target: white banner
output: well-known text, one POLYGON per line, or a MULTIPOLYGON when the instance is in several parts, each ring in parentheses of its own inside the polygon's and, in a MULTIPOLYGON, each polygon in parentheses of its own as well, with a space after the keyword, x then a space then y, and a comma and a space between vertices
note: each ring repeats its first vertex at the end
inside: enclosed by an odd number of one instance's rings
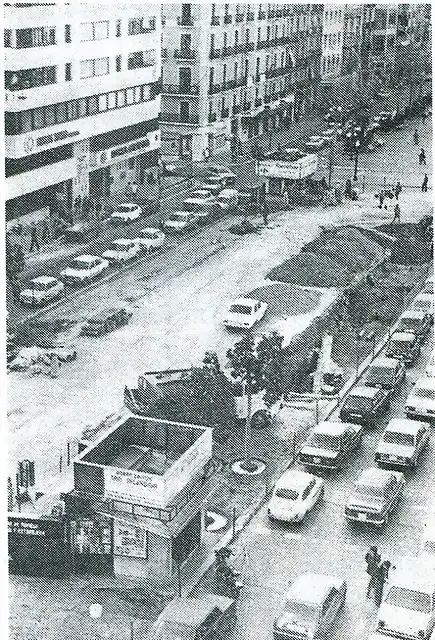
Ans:
POLYGON ((314 154, 310 154, 303 156, 299 161, 273 160, 263 160, 259 162, 258 169, 258 175, 266 177, 271 177, 291 179, 301 179, 313 174, 317 170, 318 162, 318 156, 314 154))
POLYGON ((161 507, 165 507, 165 494, 163 477, 155 475, 123 469, 118 469, 111 467, 104 467, 104 494, 106 498, 139 504, 161 507))

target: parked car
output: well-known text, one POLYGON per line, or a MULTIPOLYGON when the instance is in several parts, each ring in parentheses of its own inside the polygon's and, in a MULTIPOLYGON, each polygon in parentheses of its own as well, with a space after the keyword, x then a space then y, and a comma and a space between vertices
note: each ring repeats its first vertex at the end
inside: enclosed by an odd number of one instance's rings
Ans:
POLYGON ((426 293, 429 294, 434 295, 434 277, 433 275, 429 277, 428 277, 425 282, 422 293, 426 293))
POLYGON ((209 191, 212 195, 217 196, 221 192, 225 185, 225 179, 218 175, 208 175, 200 185, 200 190, 209 191))
POLYGON ((410 309, 405 312, 401 317, 398 324, 397 329, 400 332, 413 332, 422 343, 429 333, 431 328, 431 318, 429 314, 421 311, 410 309))
POLYGON ((97 221, 93 222, 80 222, 66 228, 63 233, 66 242, 73 242, 82 243, 91 240, 97 236, 100 230, 101 226, 97 221))
POLYGON ((435 377, 435 351, 432 351, 432 352, 425 370, 426 376, 433 378, 435 377))
POLYGON ((235 186, 236 180, 236 176, 231 170, 226 167, 217 165, 212 165, 208 167, 209 174, 217 175, 221 178, 225 178, 225 187, 235 186))
POLYGON ((328 129, 321 132, 321 136, 326 143, 328 143, 332 141, 334 139, 335 135, 335 129, 331 128, 328 129))
POLYGON ((365 381, 365 385, 371 387, 375 387, 387 390, 390 394, 390 398, 394 394, 403 382, 406 374, 405 365, 401 359, 393 358, 379 357, 370 364, 365 381))
POLYGON ((268 306, 267 303, 253 299, 241 297, 237 299, 232 303, 226 316, 223 321, 224 325, 229 328, 244 329, 251 329, 257 322, 261 320, 266 312, 268 306))
POLYGON ((125 203, 119 205, 111 215, 110 220, 114 223, 121 223, 126 224, 135 220, 139 218, 142 214, 142 208, 136 204, 132 203, 125 203))
POLYGON ((165 231, 169 233, 179 233, 190 230, 197 226, 199 218, 197 214, 189 211, 175 211, 169 215, 168 219, 165 221, 164 226, 165 231))
POLYGON ((402 472, 386 470, 373 467, 362 471, 354 485, 354 487, 345 507, 345 517, 349 520, 369 523, 379 526, 385 525, 388 521, 390 513, 396 506, 402 495, 405 482, 404 476, 402 472))
POLYGON ((418 422, 404 418, 396 418, 390 420, 380 439, 375 452, 375 461, 379 464, 390 464, 396 466, 411 467, 415 467, 421 453, 427 445, 429 441, 429 429, 427 425, 422 422, 418 422))
POLYGON ((415 363, 420 354, 421 348, 420 343, 415 334, 407 332, 394 332, 390 339, 386 348, 385 355, 388 357, 403 359, 406 365, 410 366, 415 363))
POLYGON ((305 141, 305 146, 307 150, 312 151, 316 151, 320 150, 324 147, 326 143, 323 137, 321 136, 310 136, 310 137, 306 143, 305 141))
POLYGON ((340 411, 340 419, 344 422, 358 423, 367 426, 374 427, 378 419, 386 413, 390 406, 390 395, 388 391, 368 386, 360 385, 353 388, 347 396, 340 411))
POLYGON ((291 523, 297 523, 302 521, 305 516, 324 496, 324 480, 309 473, 293 469, 288 469, 278 480, 273 490, 273 493, 268 505, 267 512, 269 518, 291 523))
POLYGON ((82 335, 97 337, 110 332, 119 327, 127 324, 132 316, 132 313, 123 308, 109 308, 101 311, 86 321, 81 330, 82 335))
POLYGON ((140 253, 141 247, 135 240, 122 238, 120 239, 113 240, 108 250, 107 249, 101 256, 111 262, 122 263, 134 258, 140 253))
POLYGON ((388 637, 427 640, 431 639, 435 624, 435 573, 432 566, 426 566, 418 562, 417 558, 413 557, 405 558, 396 563, 396 570, 390 571, 389 578, 384 587, 384 597, 378 612, 376 624, 376 637, 384 639, 388 637))
POLYGON ((419 379, 411 391, 405 403, 405 413, 408 418, 420 418, 431 422, 435 421, 435 386, 432 378, 425 376, 419 379))
POLYGON ((285 595, 285 603, 281 612, 274 620, 273 629, 273 640, 306 640, 329 637, 329 634, 335 625, 339 614, 345 602, 347 588, 346 583, 343 579, 328 575, 307 572, 299 575, 289 588, 285 595))
POLYGON ((342 467, 344 463, 350 456, 353 452, 361 446, 362 436, 362 426, 348 423, 329 421, 323 421, 315 426, 299 453, 298 458, 299 462, 308 467, 336 470, 342 467))
POLYGON ((425 293, 421 293, 417 295, 412 304, 411 307, 414 310, 423 312, 430 315, 432 323, 434 316, 434 296, 427 292, 425 293))
POLYGON ((151 636, 152 640, 193 640, 219 638, 226 639, 233 629, 237 620, 235 600, 226 597, 213 594, 208 594, 199 598, 187 597, 175 597, 164 609, 153 626, 151 636))
POLYGON ((238 190, 226 188, 221 191, 217 197, 217 205, 221 208, 222 212, 229 213, 236 213, 238 208, 239 201, 238 194, 238 190))
POLYGON ((109 266, 108 260, 97 256, 89 255, 82 255, 75 258, 69 267, 61 271, 60 275, 64 283, 73 285, 88 282, 102 274, 109 266))
POLYGON ((183 210, 193 212, 197 215, 199 223, 202 224, 206 223, 218 210, 216 197, 211 194, 210 191, 204 189, 200 189, 191 193, 189 197, 182 202, 183 210))
POLYGON ((165 234, 158 229, 154 228, 146 228, 141 230, 138 238, 134 241, 137 242, 144 251, 149 252, 153 251, 159 248, 163 245, 165 238, 165 234))
POLYGON ((63 295, 65 290, 64 283, 54 277, 48 276, 41 276, 31 280, 28 286, 20 292, 20 301, 23 305, 38 306, 56 299, 63 295))

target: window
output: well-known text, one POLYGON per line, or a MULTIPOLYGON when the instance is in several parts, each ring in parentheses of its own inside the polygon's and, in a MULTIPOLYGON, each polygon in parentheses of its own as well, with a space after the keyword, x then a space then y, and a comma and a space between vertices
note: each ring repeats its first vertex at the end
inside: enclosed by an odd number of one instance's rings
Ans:
POLYGON ((94 115, 98 113, 99 109, 98 105, 99 103, 98 98, 97 96, 93 96, 88 98, 88 115, 94 115))
POLYGON ((117 104, 118 108, 121 107, 125 106, 126 102, 126 97, 125 90, 119 90, 121 91, 117 91, 117 104))
POLYGON ((81 23, 81 40, 82 42, 86 41, 101 40, 109 38, 109 21, 99 21, 97 22, 89 22, 81 23))
POLYGON ((128 68, 129 70, 133 69, 147 67, 155 65, 155 50, 148 50, 144 51, 129 53, 128 58, 128 68))
POLYGON ((127 104, 130 105, 134 103, 134 89, 132 88, 130 88, 126 90, 127 98, 127 104))
POLYGON ((71 63, 66 63, 65 66, 65 81, 71 81, 72 77, 72 70, 71 63))
POLYGON ((45 126, 51 126, 56 124, 56 116, 54 104, 53 106, 49 106, 45 107, 45 126))
POLYGON ((156 21, 154 17, 153 17, 148 20, 148 24, 146 24, 146 19, 142 17, 143 18, 133 18, 129 20, 128 25, 128 35, 137 35, 147 33, 156 29, 156 21))
POLYGON ((70 24, 66 24, 65 27, 65 42, 67 43, 71 43, 71 26, 70 24))
POLYGON ((31 29, 17 29, 16 34, 16 48, 24 48, 54 45, 56 42, 55 31, 55 27, 39 27, 31 29))
POLYGON ((10 91, 27 89, 56 83, 56 66, 51 66, 49 67, 43 67, 32 69, 21 70, 16 72, 8 71, 5 72, 5 88, 10 91))
POLYGON ((98 110, 99 112, 103 112, 107 110, 108 96, 105 94, 98 96, 98 110))
POLYGON ((67 121, 67 104, 65 103, 61 103, 57 105, 56 106, 56 122, 58 123, 62 123, 67 121))
POLYGON ((88 116, 87 115, 87 98, 82 98, 78 100, 78 116, 79 118, 88 116))
POLYGON ((81 79, 97 76, 107 75, 109 72, 109 58, 107 57, 94 59, 81 61, 80 64, 80 75, 81 79))
POLYGON ((11 44, 12 30, 10 29, 5 29, 4 32, 4 46, 5 48, 13 46, 11 44))
POLYGON ((121 70, 121 65, 122 57, 123 56, 120 55, 116 56, 116 72, 120 72, 121 70))
POLYGON ((108 109, 112 109, 116 108, 117 104, 116 96, 116 92, 110 92, 107 96, 108 109))
POLYGON ((116 23, 116 37, 120 37, 121 35, 121 20, 117 20, 116 23))

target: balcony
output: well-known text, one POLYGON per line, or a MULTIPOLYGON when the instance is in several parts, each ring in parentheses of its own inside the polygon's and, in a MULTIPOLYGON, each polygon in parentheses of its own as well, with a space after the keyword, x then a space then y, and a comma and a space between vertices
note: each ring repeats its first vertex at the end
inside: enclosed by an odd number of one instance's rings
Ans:
POLYGON ((174 53, 174 58, 178 59, 191 60, 195 59, 196 55, 195 51, 184 49, 180 49, 182 50, 175 50, 174 53))
POLYGON ((251 109, 252 103, 249 101, 245 102, 244 102, 242 106, 242 111, 250 111, 251 109))
POLYGON ((270 20, 275 18, 276 17, 276 13, 275 10, 270 10, 267 15, 267 18, 270 20))
POLYGON ((223 83, 223 90, 228 90, 235 89, 237 85, 237 81, 234 79, 230 79, 232 80, 228 80, 223 83))
POLYGON ((214 26, 219 26, 220 24, 220 16, 214 15, 211 18, 211 25, 214 26))
POLYGON ((229 117, 229 107, 228 107, 221 109, 221 116, 222 118, 226 118, 229 117))
POLYGON ((223 57, 230 56, 235 54, 235 47, 231 46, 227 46, 222 49, 222 55, 223 57))
POLYGON ((258 14, 258 18, 259 20, 263 20, 266 19, 266 12, 264 11, 259 11, 258 14))
POLYGON ((168 52, 167 48, 162 48, 161 53, 162 58, 167 58, 168 54, 168 52))
POLYGON ((196 114, 190 114, 186 115, 182 114, 166 113, 162 112, 160 116, 160 122, 178 123, 193 124, 199 124, 199 116, 196 114))
POLYGON ((246 19, 245 18, 244 14, 237 14, 236 12, 235 17, 235 22, 238 23, 242 22, 246 19))
POLYGON ((255 17, 254 12, 248 11, 246 15, 246 20, 249 21, 254 21, 255 17))
POLYGON ((218 93, 222 91, 222 86, 219 82, 219 84, 213 84, 209 85, 209 92, 210 94, 214 94, 218 93))
POLYGON ((228 14, 227 13, 224 17, 224 24, 231 24, 232 22, 232 15, 228 14))
POLYGON ((242 108, 241 105, 234 105, 232 109, 232 114, 235 115, 239 114, 240 113, 242 108))
POLYGON ((219 49, 211 49, 209 55, 210 59, 215 59, 220 57, 221 55, 221 50, 219 49))
POLYGON ((255 43, 253 42, 248 42, 243 45, 244 49, 245 52, 249 52, 254 51, 255 47, 255 43))
POLYGON ((165 84, 163 87, 163 93, 166 94, 189 95, 199 95, 199 85, 182 86, 178 85, 165 84))
POLYGON ((178 16, 177 19, 177 24, 180 26, 193 26, 194 22, 193 23, 193 18, 190 16, 178 16))
POLYGON ((208 118, 208 122, 211 123, 216 122, 217 120, 217 114, 216 112, 214 113, 209 113, 208 118))
POLYGON ((260 98, 256 98, 254 102, 255 108, 257 108, 261 106, 263 102, 262 99, 263 98, 258 97, 260 98))

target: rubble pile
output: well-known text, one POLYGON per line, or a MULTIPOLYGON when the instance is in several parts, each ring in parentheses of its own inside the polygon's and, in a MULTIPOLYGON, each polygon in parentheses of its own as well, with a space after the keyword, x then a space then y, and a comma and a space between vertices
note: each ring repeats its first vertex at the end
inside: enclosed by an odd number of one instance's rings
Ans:
POLYGON ((317 308, 320 298, 319 292, 312 290, 305 290, 299 287, 289 283, 280 282, 256 288, 246 296, 267 303, 269 312, 275 315, 287 317, 290 313, 292 316, 310 312, 317 308))

